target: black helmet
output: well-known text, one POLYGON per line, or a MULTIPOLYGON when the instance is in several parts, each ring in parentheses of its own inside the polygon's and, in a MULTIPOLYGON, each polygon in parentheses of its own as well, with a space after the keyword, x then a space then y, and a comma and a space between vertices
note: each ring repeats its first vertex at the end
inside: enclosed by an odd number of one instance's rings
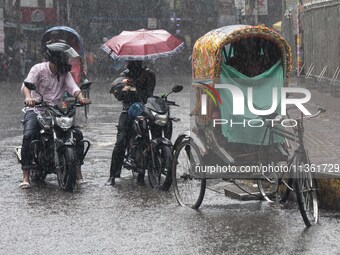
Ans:
POLYGON ((71 66, 69 63, 69 59, 72 58, 79 57, 79 54, 70 46, 64 43, 59 42, 46 45, 47 50, 46 52, 46 56, 48 60, 56 65, 58 70, 58 73, 66 73, 70 71, 71 70, 71 66))

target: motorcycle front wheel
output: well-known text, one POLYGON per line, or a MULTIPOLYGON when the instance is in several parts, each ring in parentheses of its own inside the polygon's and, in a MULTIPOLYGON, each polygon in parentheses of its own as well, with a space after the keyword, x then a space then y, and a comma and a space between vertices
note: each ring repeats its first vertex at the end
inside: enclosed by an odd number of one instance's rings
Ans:
POLYGON ((172 175, 171 171, 172 163, 172 154, 171 149, 169 146, 161 145, 157 146, 154 152, 155 163, 155 167, 150 167, 148 170, 148 179, 150 184, 153 188, 162 190, 166 191, 170 189, 172 182, 172 175))
POLYGON ((61 153, 59 155, 59 170, 58 168, 56 169, 58 181, 59 186, 62 190, 72 192, 75 186, 76 182, 76 158, 75 149, 71 147, 65 147, 61 153))

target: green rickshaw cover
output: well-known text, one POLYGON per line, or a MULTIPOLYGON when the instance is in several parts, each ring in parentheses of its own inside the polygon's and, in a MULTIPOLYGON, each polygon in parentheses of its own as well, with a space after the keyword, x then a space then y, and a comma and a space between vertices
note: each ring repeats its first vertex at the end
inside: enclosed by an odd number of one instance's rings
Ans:
MULTIPOLYGON (((280 60, 269 69, 263 73, 254 77, 249 77, 239 72, 234 68, 223 62, 220 78, 220 83, 234 85, 243 91, 244 99, 244 115, 233 115, 233 98, 229 89, 217 89, 222 99, 222 105, 220 105, 221 119, 227 120, 228 124, 221 125, 222 129, 222 134, 227 138, 229 143, 241 143, 259 145, 262 143, 266 128, 264 124, 262 127, 251 127, 254 126, 261 126, 261 117, 250 112, 248 105, 248 87, 253 87, 253 105, 256 110, 264 110, 268 109, 272 106, 273 94, 273 88, 276 86, 278 93, 276 113, 281 114, 280 104, 281 106, 281 89, 284 84, 284 73, 282 62, 280 60), (234 123, 241 123, 243 124, 230 125, 231 120, 234 123), (250 125, 248 125, 248 120, 251 120, 250 125), (245 128, 243 125, 245 122, 245 128)), ((281 143, 284 139, 279 136, 274 136, 274 141, 281 143)), ((264 144, 268 143, 269 136, 267 132, 264 144)))

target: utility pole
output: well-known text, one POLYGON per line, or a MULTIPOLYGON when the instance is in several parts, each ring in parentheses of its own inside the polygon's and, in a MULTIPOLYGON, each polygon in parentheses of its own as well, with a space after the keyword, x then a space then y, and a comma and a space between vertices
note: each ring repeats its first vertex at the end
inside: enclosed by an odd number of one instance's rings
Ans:
POLYGON ((5 6, 6 4, 4 0, 2 0, 0 3, 0 53, 4 54, 5 52, 5 46, 4 41, 5 37, 4 30, 4 12, 5 6))
POLYGON ((20 0, 16 0, 14 4, 15 17, 17 24, 16 23, 17 27, 17 35, 16 33, 17 39, 18 39, 21 33, 20 15, 21 0, 20 2, 20 0))
POLYGON ((70 4, 69 0, 66 1, 67 15, 67 21, 68 25, 70 22, 70 18, 71 14, 70 16, 71 11, 70 4))
POLYGON ((254 10, 255 20, 255 25, 259 24, 258 23, 258 0, 255 0, 255 6, 254 10))
POLYGON ((281 17, 282 15, 281 20, 282 20, 281 23, 281 31, 284 36, 285 30, 285 18, 286 4, 286 0, 282 0, 282 13, 281 17))
POLYGON ((301 53, 302 53, 302 33, 301 14, 303 11, 303 3, 300 3, 303 1, 299 1, 297 5, 297 40, 296 38, 297 52, 297 73, 299 76, 301 65, 302 67, 302 57, 303 57, 301 53))

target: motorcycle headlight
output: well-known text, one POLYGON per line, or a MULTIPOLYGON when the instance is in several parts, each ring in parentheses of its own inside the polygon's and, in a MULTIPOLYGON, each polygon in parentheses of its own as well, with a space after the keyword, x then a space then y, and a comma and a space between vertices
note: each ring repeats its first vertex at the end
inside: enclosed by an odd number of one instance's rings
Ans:
POLYGON ((64 131, 66 131, 72 127, 73 123, 73 117, 56 117, 56 122, 59 127, 64 131))
POLYGON ((38 121, 43 128, 46 129, 50 129, 52 126, 52 117, 48 114, 46 112, 42 112, 37 115, 37 117, 38 121))
POLYGON ((158 112, 151 111, 151 112, 155 119, 155 124, 161 126, 165 126, 167 124, 168 118, 168 113, 162 114, 156 113, 158 112))

